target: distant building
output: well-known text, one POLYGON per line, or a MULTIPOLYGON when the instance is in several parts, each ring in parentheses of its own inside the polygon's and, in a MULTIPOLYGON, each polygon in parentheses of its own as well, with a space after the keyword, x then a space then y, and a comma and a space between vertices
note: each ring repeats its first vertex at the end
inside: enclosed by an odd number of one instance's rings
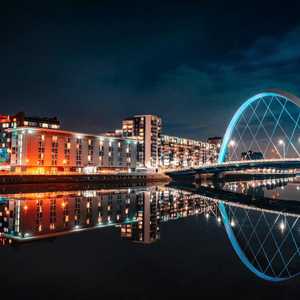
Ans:
POLYGON ((160 153, 161 133, 162 121, 160 117, 153 115, 135 115, 134 117, 123 120, 122 124, 122 128, 124 137, 133 137, 137 139, 138 143, 137 154, 139 163, 144 166, 150 168, 158 168, 159 164, 160 153))
POLYGON ((242 160, 257 160, 264 159, 264 157, 262 153, 260 152, 254 152, 250 150, 247 152, 242 152, 241 157, 242 160))
POLYGON ((27 127, 19 127, 15 128, 10 128, 5 131, 11 135, 11 147, 9 148, 11 155, 10 162, 11 170, 19 172, 44 173, 71 172, 79 172, 94 173, 102 170, 117 169, 123 170, 134 169, 136 166, 136 157, 137 145, 136 141, 129 138, 100 136, 91 134, 78 133, 56 129, 27 127))
POLYGON ((123 136, 123 132, 122 129, 115 129, 117 130, 105 132, 103 135, 105 136, 112 137, 121 137, 123 136))
POLYGON ((215 145, 216 147, 216 151, 215 156, 213 160, 216 161, 218 160, 218 158, 221 147, 223 139, 222 137, 216 136, 214 137, 209 137, 207 140, 208 143, 211 144, 215 145))
POLYGON ((213 144, 208 143, 197 140, 189 139, 165 135, 162 135, 161 142, 161 154, 160 165, 164 168, 185 168, 198 167, 206 163, 215 162, 217 155, 217 147, 213 144))
POLYGON ((216 148, 220 148, 222 143, 222 137, 221 137, 215 136, 217 137, 209 137, 207 140, 208 143, 213 144, 216 146, 218 147, 216 148))

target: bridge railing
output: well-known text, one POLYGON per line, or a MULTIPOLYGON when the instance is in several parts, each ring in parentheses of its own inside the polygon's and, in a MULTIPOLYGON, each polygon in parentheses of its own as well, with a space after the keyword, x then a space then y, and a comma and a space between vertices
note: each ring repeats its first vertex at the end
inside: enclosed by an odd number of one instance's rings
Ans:
POLYGON ((268 162, 294 162, 299 161, 300 163, 300 158, 284 158, 280 159, 268 159, 252 160, 248 160, 232 161, 228 161, 221 163, 214 163, 204 164, 199 168, 205 168, 209 167, 209 168, 213 167, 233 165, 252 164, 256 164, 268 162))

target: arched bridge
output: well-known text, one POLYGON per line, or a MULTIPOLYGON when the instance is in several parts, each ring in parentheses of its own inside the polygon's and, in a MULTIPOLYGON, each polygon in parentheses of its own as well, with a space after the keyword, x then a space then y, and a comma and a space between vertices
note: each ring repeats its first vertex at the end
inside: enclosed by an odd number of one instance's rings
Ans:
POLYGON ((198 168, 189 169, 167 173, 173 178, 177 178, 199 174, 211 173, 218 174, 224 172, 249 170, 250 169, 266 169, 266 173, 280 173, 284 170, 296 169, 300 169, 300 99, 295 96, 279 90, 270 90, 258 94, 245 101, 238 109, 233 116, 226 130, 219 153, 217 163, 213 164, 205 164, 198 168))

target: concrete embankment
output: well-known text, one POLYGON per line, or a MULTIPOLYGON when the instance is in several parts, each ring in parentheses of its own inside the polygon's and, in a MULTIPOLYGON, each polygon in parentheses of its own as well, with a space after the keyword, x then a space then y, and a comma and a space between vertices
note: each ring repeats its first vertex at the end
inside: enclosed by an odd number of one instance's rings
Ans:
POLYGON ((40 184, 73 183, 71 184, 78 183, 141 183, 169 181, 169 177, 163 174, 159 173, 153 174, 105 174, 85 175, 81 174, 77 175, 17 175, 0 175, 0 185, 19 184, 40 184))

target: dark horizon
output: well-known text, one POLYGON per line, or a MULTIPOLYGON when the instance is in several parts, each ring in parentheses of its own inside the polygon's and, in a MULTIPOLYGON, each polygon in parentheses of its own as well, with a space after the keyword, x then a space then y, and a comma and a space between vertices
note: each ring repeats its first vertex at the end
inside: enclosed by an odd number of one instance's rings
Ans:
POLYGON ((289 5, 286 1, 273 1, 272 5, 255 1, 241 3, 213 1, 142 1, 128 1, 70 1, 66 0, 40 3, 36 1, 3 5, 1 11, 1 41, 0 54, 1 70, 0 93, 2 107, 0 114, 12 114, 23 110, 29 115, 46 117, 57 116, 61 121, 63 129, 86 132, 97 133, 113 130, 120 127, 121 120, 135 114, 157 114, 163 118, 163 133, 190 138, 206 139, 211 136, 222 136, 231 117, 240 104, 249 97, 267 88, 279 88, 300 96, 300 76, 298 71, 300 64, 300 21, 298 13, 300 4, 289 5))

